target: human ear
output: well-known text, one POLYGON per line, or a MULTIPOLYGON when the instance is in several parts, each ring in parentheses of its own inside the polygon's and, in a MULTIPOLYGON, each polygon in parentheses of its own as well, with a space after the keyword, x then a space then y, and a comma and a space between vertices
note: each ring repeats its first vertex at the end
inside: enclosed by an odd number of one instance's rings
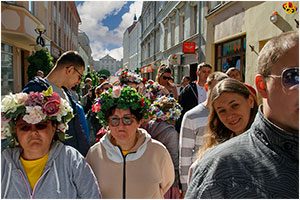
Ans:
POLYGON ((255 84, 258 92, 261 96, 263 98, 267 98, 267 94, 266 81, 264 76, 260 74, 257 74, 255 78, 255 84))
POLYGON ((206 83, 204 85, 206 93, 208 90, 208 84, 206 83))
POLYGON ((66 68, 66 74, 70 74, 71 72, 74 68, 74 66, 70 66, 66 68))

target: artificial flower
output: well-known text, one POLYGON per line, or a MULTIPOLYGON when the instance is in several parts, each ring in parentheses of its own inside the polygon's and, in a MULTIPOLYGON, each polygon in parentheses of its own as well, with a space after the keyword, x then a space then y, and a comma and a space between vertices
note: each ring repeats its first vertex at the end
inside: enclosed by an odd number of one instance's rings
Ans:
POLYGON ((60 109, 60 101, 56 100, 50 100, 52 101, 48 101, 44 104, 42 106, 43 111, 48 117, 55 116, 59 113, 60 109))
POLYGON ((24 115, 23 120, 30 124, 36 124, 40 122, 45 119, 47 115, 43 112, 41 107, 39 106, 26 106, 26 114, 24 115))

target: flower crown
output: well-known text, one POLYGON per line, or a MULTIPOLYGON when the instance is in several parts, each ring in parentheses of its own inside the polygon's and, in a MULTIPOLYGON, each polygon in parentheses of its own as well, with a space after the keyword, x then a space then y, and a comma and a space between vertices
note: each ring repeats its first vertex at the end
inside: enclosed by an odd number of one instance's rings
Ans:
POLYGON ((128 71, 128 69, 120 69, 120 70, 116 72, 116 76, 119 76, 119 79, 122 84, 126 83, 127 82, 137 83, 137 84, 141 82, 142 80, 140 76, 138 74, 128 71))
POLYGON ((136 91, 136 89, 127 86, 123 87, 117 86, 115 86, 111 89, 107 90, 101 94, 100 98, 98 98, 97 103, 93 105, 92 110, 93 112, 97 113, 100 122, 103 126, 107 126, 107 124, 105 120, 105 113, 112 107, 116 106, 117 108, 125 110, 129 108, 133 110, 135 110, 140 109, 140 113, 144 113, 144 118, 147 119, 148 117, 148 113, 147 113, 150 103, 151 105, 150 101, 136 91))
POLYGON ((145 84, 145 89, 143 90, 143 94, 146 98, 150 100, 151 103, 153 103, 155 99, 160 98, 158 97, 164 96, 163 92, 161 90, 161 85, 159 83, 155 82, 151 82, 147 81, 149 82, 145 84))
POLYGON ((160 122, 163 121, 165 121, 171 124, 172 122, 178 120, 181 114, 182 107, 177 102, 177 100, 172 97, 162 96, 158 98, 157 98, 151 105, 149 109, 150 118, 155 119, 160 122))
POLYGON ((60 97, 57 93, 53 92, 51 85, 47 90, 40 93, 36 92, 25 93, 10 94, 5 96, 2 100, 1 105, 1 113, 2 117, 1 124, 1 138, 7 138, 9 143, 9 147, 13 147, 17 144, 16 135, 16 123, 19 118, 19 116, 23 116, 24 121, 30 124, 36 124, 46 120, 57 121, 58 123, 56 133, 58 136, 59 140, 63 141, 69 137, 64 133, 68 128, 67 123, 74 117, 73 110, 70 106, 68 102, 60 97))

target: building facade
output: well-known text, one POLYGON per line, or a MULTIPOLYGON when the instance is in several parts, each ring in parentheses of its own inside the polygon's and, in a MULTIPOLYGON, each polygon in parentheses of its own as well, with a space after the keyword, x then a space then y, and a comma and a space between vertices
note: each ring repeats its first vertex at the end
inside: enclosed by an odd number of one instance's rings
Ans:
POLYGON ((93 70, 93 63, 91 63, 91 60, 93 60, 91 56, 92 52, 90 45, 90 41, 88 37, 84 31, 79 30, 78 35, 78 53, 81 55, 85 62, 85 69, 84 73, 87 73, 88 69, 93 70))
POLYGON ((114 75, 121 67, 122 69, 123 63, 122 65, 122 61, 123 60, 119 61, 115 59, 109 55, 107 55, 102 58, 101 57, 98 61, 94 61, 94 70, 98 71, 102 69, 104 69, 110 71, 111 75, 114 75))
POLYGON ((196 75, 197 63, 205 61, 206 29, 206 22, 204 17, 207 11, 207 2, 183 1, 159 1, 157 2, 144 2, 142 10, 141 19, 141 73, 143 73, 145 77, 155 79, 158 67, 162 64, 164 64, 172 66, 175 80, 175 83, 179 83, 182 76, 187 75, 191 76, 192 80, 196 80, 196 75), (186 42, 194 45, 195 49, 195 53, 183 53, 183 46, 186 42))
POLYGON ((77 50, 78 38, 78 25, 81 21, 73 1, 66 2, 62 1, 1 1, 1 73, 1 95, 5 95, 11 92, 20 92, 28 81, 27 74, 28 64, 26 57, 31 55, 35 51, 37 34, 35 30, 38 26, 42 26, 47 30, 43 35, 45 42, 45 46, 48 50, 55 61, 64 51, 71 50, 77 50))
MULTIPOLYGON (((242 73, 244 81, 255 88, 255 76, 257 72, 257 59, 260 51, 266 43, 267 41, 283 32, 292 31, 298 31, 297 25, 295 21, 299 21, 299 12, 291 13, 286 12, 283 8, 283 5, 288 2, 272 1, 261 2, 243 1, 234 1, 230 2, 220 2, 216 8, 210 11, 206 17, 207 23, 207 28, 206 61, 212 64, 215 68, 215 70, 225 72, 230 67, 237 67, 242 73), (270 20, 272 15, 277 15, 276 20, 272 21, 270 20)), ((293 3, 299 9, 299 1, 293 3)))
POLYGON ((136 71, 140 69, 140 58, 141 60, 140 52, 140 36, 141 30, 140 21, 138 21, 134 20, 133 24, 128 28, 126 30, 123 35, 123 68, 127 68, 131 71, 136 71))

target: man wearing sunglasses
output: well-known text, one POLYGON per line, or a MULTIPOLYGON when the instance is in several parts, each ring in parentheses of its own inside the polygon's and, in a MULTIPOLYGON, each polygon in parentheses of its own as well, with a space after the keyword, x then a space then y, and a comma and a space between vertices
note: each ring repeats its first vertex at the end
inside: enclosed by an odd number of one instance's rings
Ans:
POLYGON ((286 32, 268 41, 261 51, 258 58, 258 73, 255 81, 257 90, 263 100, 252 126, 246 132, 219 145, 211 149, 205 153, 193 174, 190 186, 186 194, 186 198, 208 198, 212 199, 221 198, 227 198, 231 199, 240 198, 254 199, 255 198, 276 198, 281 199, 286 198, 299 199, 299 193, 299 93, 299 32, 286 32))
POLYGON ((67 51, 60 56, 57 61, 54 67, 45 78, 36 77, 27 84, 24 88, 22 92, 28 93, 33 92, 42 92, 43 90, 47 90, 49 86, 52 86, 54 92, 58 93, 61 98, 68 100, 71 105, 73 109, 73 113, 75 117, 68 123, 69 128, 67 134, 73 137, 64 141, 65 144, 72 146, 78 150, 84 157, 89 149, 89 144, 81 125, 80 119, 78 115, 78 111, 76 107, 76 101, 72 97, 72 95, 69 91, 70 89, 80 83, 85 67, 84 61, 80 55, 75 51, 67 51))

